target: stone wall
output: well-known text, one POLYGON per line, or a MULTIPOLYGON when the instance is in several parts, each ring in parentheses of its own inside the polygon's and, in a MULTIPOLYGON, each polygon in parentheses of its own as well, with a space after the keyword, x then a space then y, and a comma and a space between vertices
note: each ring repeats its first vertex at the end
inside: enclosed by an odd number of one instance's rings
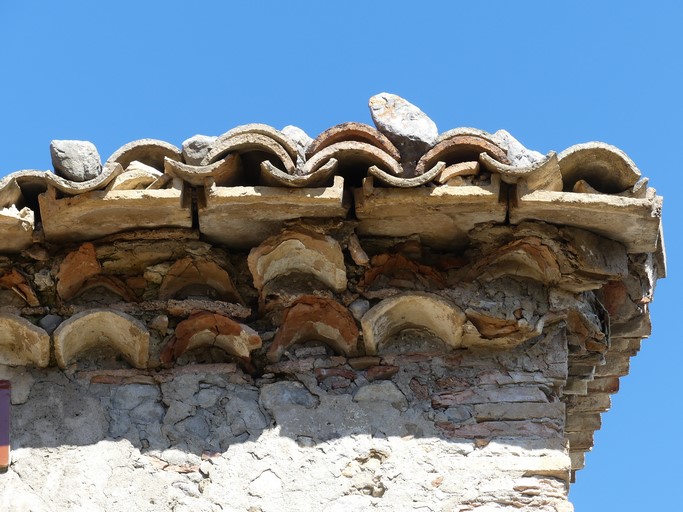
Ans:
POLYGON ((3 289, 5 332, 16 331, 34 344, 6 343, 0 377, 12 381, 12 464, 0 487, 2 510, 125 509, 150 510, 299 510, 311 506, 325 510, 572 510, 566 498, 573 469, 592 437, 602 389, 582 396, 575 389, 592 382, 609 346, 609 327, 631 336, 638 309, 616 292, 648 287, 621 245, 584 231, 536 223, 513 227, 486 226, 472 231, 468 250, 456 253, 431 250, 414 239, 361 238, 342 226, 324 236, 314 225, 289 227, 246 253, 199 241, 189 229, 128 233, 54 250, 49 258, 26 255, 10 259, 4 275, 16 281, 14 289, 3 289), (615 315, 610 325, 598 296, 615 315))
MULTIPOLYGON (((294 349, 291 361, 275 364, 271 371, 253 379, 231 363, 185 366, 155 373, 135 370, 98 370, 74 371, 15 369, 9 373, 13 383, 13 462, 11 471, 1 477, 0 504, 3 510, 248 510, 252 511, 313 510, 512 510, 563 511, 572 509, 567 501, 570 467, 567 442, 564 438, 565 410, 559 392, 567 377, 567 341, 562 328, 557 328, 508 352, 495 354, 465 351, 402 354, 347 359, 328 355, 323 345, 294 349)), ((420 333, 403 332, 408 341, 420 333)))

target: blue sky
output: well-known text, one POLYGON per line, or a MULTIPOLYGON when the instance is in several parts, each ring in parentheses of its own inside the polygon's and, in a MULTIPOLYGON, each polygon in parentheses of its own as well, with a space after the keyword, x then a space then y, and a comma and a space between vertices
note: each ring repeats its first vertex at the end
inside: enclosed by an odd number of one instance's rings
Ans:
POLYGON ((78 139, 94 141, 104 159, 124 143, 140 138, 158 138, 177 144, 195 133, 218 134, 245 122, 262 122, 278 127, 296 124, 312 135, 343 121, 371 122, 366 100, 382 90, 402 95, 431 115, 441 131, 464 125, 494 131, 504 127, 527 146, 544 153, 591 140, 605 141, 624 149, 665 199, 664 211, 669 277, 659 284, 652 309, 654 332, 634 361, 596 437, 596 445, 570 494, 578 512, 670 510, 676 507, 683 468, 681 395, 679 388, 683 351, 676 320, 679 301, 682 199, 676 181, 680 165, 683 23, 683 2, 618 2, 398 2, 251 2, 240 7, 229 2, 126 1, 108 2, 0 1, 0 176, 23 168, 50 169, 49 143, 51 139, 78 139))

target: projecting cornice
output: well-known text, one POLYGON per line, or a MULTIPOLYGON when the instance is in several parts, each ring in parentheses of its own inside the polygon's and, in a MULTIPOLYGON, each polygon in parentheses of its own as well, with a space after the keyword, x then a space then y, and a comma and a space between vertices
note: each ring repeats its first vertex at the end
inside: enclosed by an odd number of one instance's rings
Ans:
MULTIPOLYGON (((120 363, 148 373, 190 362, 197 351, 220 352, 251 374, 313 370, 313 363, 293 361, 297 345, 321 343, 333 362, 317 371, 349 376, 371 365, 374 376, 390 377, 399 358, 419 354, 512 352, 545 337, 567 348, 564 363, 546 362, 558 395, 567 405, 566 433, 574 470, 580 468, 600 418, 643 337, 650 334, 649 310, 656 280, 666 274, 661 225, 662 201, 626 154, 612 146, 594 141, 543 155, 525 148, 504 130, 492 134, 468 127, 439 133, 433 122, 414 106, 391 94, 370 99, 375 128, 361 123, 341 123, 312 138, 294 126, 278 129, 260 124, 241 125, 218 137, 194 136, 179 147, 149 138, 125 144, 102 165, 93 144, 76 141, 52 141, 54 171, 17 171, 0 180, 0 318, 0 365, 58 366, 70 371, 108 356, 101 348, 115 352, 120 363)), ((440 407, 453 399, 448 393, 431 398, 440 407)))
MULTIPOLYGON (((230 247, 251 247, 276 234, 288 220, 303 217, 313 219, 357 219, 361 236, 419 236, 428 244, 440 247, 465 247, 468 232, 477 224, 535 220, 583 228, 624 244, 630 253, 661 253, 660 226, 662 200, 641 176, 635 164, 619 149, 600 142, 574 145, 558 154, 541 155, 525 148, 503 130, 493 134, 470 128, 452 129, 410 148, 415 161, 408 161, 390 139, 411 141, 411 120, 397 118, 394 123, 378 122, 378 129, 357 122, 336 125, 313 139, 291 127, 282 131, 265 125, 251 124, 237 127, 216 138, 198 136, 188 140, 183 151, 166 142, 149 139, 138 140, 122 146, 101 166, 81 174, 64 172, 64 163, 55 162, 56 171, 17 171, 0 180, 0 251, 17 253, 43 237, 51 243, 85 241, 129 230, 168 227, 190 228, 195 216, 200 234, 230 247), (94 176, 80 182, 73 178, 94 176)), ((57 140, 52 146, 62 146, 61 158, 72 165, 91 144, 57 140)))

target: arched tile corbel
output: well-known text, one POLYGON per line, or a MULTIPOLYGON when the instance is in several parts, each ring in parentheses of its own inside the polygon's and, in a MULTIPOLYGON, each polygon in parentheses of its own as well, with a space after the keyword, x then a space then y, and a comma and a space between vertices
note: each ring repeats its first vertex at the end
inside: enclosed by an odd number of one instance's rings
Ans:
POLYGON ((593 189, 600 193, 609 194, 617 194, 634 187, 641 177, 640 171, 631 159, 621 150, 611 145, 599 142, 591 142, 572 146, 559 154, 558 159, 564 185, 564 191, 571 192, 576 184, 581 181, 585 182, 593 189))
POLYGON ((173 264, 165 276, 159 288, 159 299, 164 300, 174 298, 183 293, 191 292, 193 287, 199 287, 210 288, 214 290, 218 299, 228 302, 238 303, 242 304, 243 302, 228 273, 214 262, 208 261, 196 261, 188 257, 177 261, 173 264))
POLYGON ((277 332, 272 345, 268 352, 268 359, 272 362, 278 361, 286 349, 295 344, 310 341, 317 341, 325 343, 339 353, 348 356, 356 355, 356 346, 359 333, 354 320, 348 309, 334 300, 315 296, 302 296, 294 302, 290 308, 286 309, 283 315, 282 322, 277 332))
POLYGON ((176 327, 174 337, 162 351, 161 360, 167 364, 171 363, 187 351, 202 347, 217 347, 229 354, 237 357, 248 363, 250 359, 250 352, 262 347, 262 341, 257 332, 245 325, 237 322, 225 316, 208 312, 199 312, 180 322, 176 327))
POLYGON ((108 343, 120 352, 123 356, 133 367, 142 369, 147 366, 149 354, 149 333, 143 323, 125 313, 103 309, 93 309, 75 315, 65 321, 54 331, 53 336, 57 363, 60 368, 66 368, 80 352, 96 347, 104 343, 108 343))
POLYGON ((279 234, 266 240, 259 246, 251 250, 248 259, 248 265, 254 280, 254 285, 260 292, 266 283, 274 278, 294 272, 310 274, 330 288, 338 292, 344 291, 347 286, 346 268, 341 247, 337 241, 331 237, 310 231, 286 229, 279 234))
POLYGON ((91 289, 103 288, 120 297, 125 301, 130 302, 137 302, 138 299, 134 292, 119 278, 115 276, 97 275, 86 280, 74 293, 70 298, 75 298, 80 296, 91 289))
POLYGON ((527 237, 515 240, 497 249, 474 264, 467 274, 469 280, 478 279, 486 281, 504 276, 526 277, 547 285, 557 284, 562 278, 560 268, 555 253, 537 237, 527 237))
POLYGON ((375 355, 381 352, 387 341, 394 335, 407 328, 415 328, 427 330, 439 337, 446 344, 454 348, 460 348, 462 340, 463 328, 466 318, 460 308, 445 299, 435 295, 426 293, 411 293, 400 295, 383 300, 368 311, 361 320, 365 348, 367 355, 375 355))
POLYGON ((385 253, 374 256, 371 260, 371 266, 364 274, 358 284, 358 289, 364 291, 370 290, 377 279, 381 276, 386 276, 386 286, 396 288, 405 288, 410 287, 414 290, 421 286, 425 289, 438 289, 446 287, 446 281, 443 275, 433 267, 418 263, 401 254, 390 254, 385 253))
POLYGON ((34 325, 27 320, 17 315, 0 313, 0 364, 13 366, 28 365, 32 364, 39 367, 45 367, 49 364, 50 348, 50 338, 47 332, 41 328, 34 325))

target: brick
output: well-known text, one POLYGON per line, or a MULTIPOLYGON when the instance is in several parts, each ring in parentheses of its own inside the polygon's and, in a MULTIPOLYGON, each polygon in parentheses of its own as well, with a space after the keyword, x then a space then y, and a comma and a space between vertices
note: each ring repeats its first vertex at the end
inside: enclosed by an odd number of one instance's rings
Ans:
POLYGON ((9 380, 0 380, 0 471, 7 469, 10 463, 10 417, 11 395, 11 385, 9 380))
POLYGON ((506 403, 476 404, 474 407, 474 415, 477 421, 498 420, 521 420, 546 418, 564 420, 565 414, 565 404, 559 402, 551 403, 541 403, 533 402, 531 403, 506 403))
POLYGON ((564 400, 568 411, 575 412, 604 412, 610 409, 611 405, 611 397, 607 394, 597 393, 593 393, 586 396, 577 396, 577 395, 566 397, 564 400))
POLYGON ((619 377, 600 377, 595 379, 587 384, 587 388, 590 393, 596 392, 601 393, 616 393, 619 389, 619 377))
POLYGON ((550 422, 516 421, 489 421, 485 422, 472 424, 456 424, 448 422, 437 422, 436 426, 442 430, 447 437, 458 438, 477 438, 500 437, 554 437, 561 436, 561 428, 557 424, 550 422))
POLYGON ((488 389, 470 388, 459 391, 449 391, 436 394, 432 396, 432 406, 435 408, 445 408, 453 405, 466 404, 478 404, 498 402, 548 402, 547 397, 543 391, 536 387, 528 387, 517 386, 488 389))
POLYGON ((597 377, 622 376, 627 375, 629 371, 630 359, 630 355, 614 354, 608 354, 606 358, 606 362, 604 366, 596 367, 595 375, 597 377))
POLYGON ((593 431, 586 431, 582 432, 566 432, 565 437, 570 441, 570 451, 585 451, 589 450, 593 447, 594 443, 593 435, 594 435, 593 431))
POLYGON ((578 432, 599 430, 601 427, 601 417, 600 413, 587 413, 585 414, 568 414, 565 429, 568 432, 578 432))

